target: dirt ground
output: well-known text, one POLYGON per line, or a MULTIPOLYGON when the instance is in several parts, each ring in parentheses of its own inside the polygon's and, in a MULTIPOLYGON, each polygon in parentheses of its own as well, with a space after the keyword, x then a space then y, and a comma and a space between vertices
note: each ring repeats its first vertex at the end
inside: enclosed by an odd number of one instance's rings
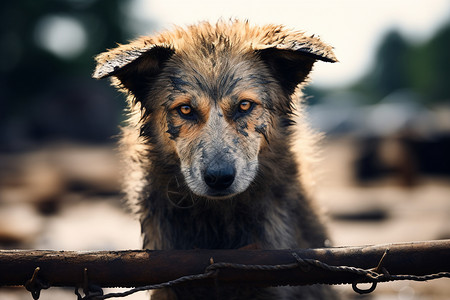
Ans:
MULTIPOLYGON (((415 186, 405 187, 397 176, 387 177, 377 181, 361 185, 355 182, 351 167, 354 161, 356 148, 353 140, 349 139, 331 141, 326 144, 320 170, 324 170, 316 188, 317 199, 326 212, 329 219, 329 229, 335 246, 353 246, 445 239, 450 239, 450 178, 435 178, 419 177, 415 186)), ((382 300, 439 300, 450 299, 450 279, 439 279, 425 283, 408 281, 392 282, 379 284, 371 299, 382 300)), ((363 297, 355 294, 350 286, 338 286, 345 299, 363 299, 363 297)))
MULTIPOLYGON (((138 222, 124 208, 120 194, 120 165, 113 146, 94 146, 67 144, 57 144, 46 146, 27 153, 0 154, 0 249, 100 250, 139 249, 141 242, 138 222)), ((317 168, 321 173, 316 185, 317 200, 327 217, 331 235, 335 246, 367 245, 450 238, 450 178, 420 178, 414 186, 404 187, 394 176, 363 184, 356 183, 352 167, 355 156, 354 140, 349 139, 330 140, 324 144, 323 158, 317 168)), ((380 300, 439 300, 450 299, 450 279, 440 279, 423 283, 407 281, 379 284, 371 299, 380 300)), ((73 289, 51 288, 42 292, 40 300, 68 299, 76 299, 73 289)), ((32 299, 31 295, 22 288, 0 288, 0 300, 32 299)), ((337 287, 346 299, 367 299, 354 293, 349 285, 337 287)), ((146 293, 140 293, 124 298, 129 300, 148 299, 146 293)))

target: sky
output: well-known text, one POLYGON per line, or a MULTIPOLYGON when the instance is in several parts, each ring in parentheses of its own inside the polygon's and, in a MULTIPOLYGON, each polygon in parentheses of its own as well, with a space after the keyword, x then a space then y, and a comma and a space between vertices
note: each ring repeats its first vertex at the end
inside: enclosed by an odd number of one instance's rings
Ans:
POLYGON ((373 59, 376 48, 385 33, 392 28, 397 28, 409 39, 417 43, 426 40, 441 26, 450 20, 450 0, 378 0, 374 1, 362 0, 230 0, 222 1, 206 0, 135 0, 130 9, 137 19, 150 19, 157 24, 156 30, 169 29, 174 25, 187 25, 203 21, 216 22, 219 18, 226 19, 233 18, 246 19, 255 24, 264 24, 269 23, 282 24, 289 28, 305 31, 309 34, 315 34, 321 37, 323 41, 333 46, 340 63, 334 64, 320 62, 316 64, 312 79, 317 86, 334 88, 350 84, 365 74, 373 63, 373 59))

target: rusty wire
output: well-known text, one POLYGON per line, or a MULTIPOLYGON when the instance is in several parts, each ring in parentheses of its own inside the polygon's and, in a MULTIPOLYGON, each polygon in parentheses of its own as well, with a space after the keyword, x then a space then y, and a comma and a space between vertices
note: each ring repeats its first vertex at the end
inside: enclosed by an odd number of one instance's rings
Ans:
POLYGON ((84 288, 85 297, 80 295, 77 288, 74 290, 79 300, 100 300, 112 298, 126 297, 137 292, 170 287, 183 283, 206 279, 217 278, 219 271, 225 269, 251 270, 262 271, 275 271, 299 268, 305 272, 309 271, 309 268, 314 267, 334 272, 348 272, 359 275, 361 278, 353 283, 352 287, 354 291, 360 294, 367 294, 373 292, 376 288, 378 282, 396 281, 401 280, 424 281, 441 278, 450 278, 450 272, 441 272, 434 274, 418 276, 419 275, 391 275, 383 266, 384 259, 390 250, 386 250, 379 262, 377 267, 370 269, 365 269, 347 266, 332 266, 315 259, 304 259, 299 257, 297 253, 293 252, 291 253, 297 262, 287 264, 271 265, 253 265, 230 263, 223 262, 217 263, 211 261, 211 265, 206 268, 204 273, 179 277, 177 279, 161 283, 138 287, 122 292, 104 294, 97 289, 91 292, 88 288, 84 288), (356 285, 363 282, 368 282, 373 284, 367 289, 361 289, 356 285))

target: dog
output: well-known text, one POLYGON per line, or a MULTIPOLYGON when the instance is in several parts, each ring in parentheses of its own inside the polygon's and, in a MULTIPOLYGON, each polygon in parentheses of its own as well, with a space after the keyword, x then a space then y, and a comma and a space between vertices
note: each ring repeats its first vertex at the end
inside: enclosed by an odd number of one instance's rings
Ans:
MULTIPOLYGON (((97 65, 93 77, 97 79, 111 77, 113 85, 127 94, 129 113, 128 125, 122 129, 121 147, 128 169, 125 185, 125 194, 140 219, 145 249, 237 249, 253 246, 259 249, 276 249, 322 247, 327 246, 328 237, 321 218, 310 199, 310 162, 314 155, 314 143, 317 137, 306 125, 301 97, 301 89, 308 81, 308 75, 316 61, 333 62, 337 61, 331 47, 315 37, 277 25, 254 26, 242 21, 220 21, 214 25, 206 22, 141 38, 96 56, 97 65)), ((214 299, 218 294, 221 299, 337 299, 329 286, 315 286, 305 287, 287 287, 257 288, 243 287, 211 289, 193 288, 175 288, 156 291, 151 299, 214 299)))

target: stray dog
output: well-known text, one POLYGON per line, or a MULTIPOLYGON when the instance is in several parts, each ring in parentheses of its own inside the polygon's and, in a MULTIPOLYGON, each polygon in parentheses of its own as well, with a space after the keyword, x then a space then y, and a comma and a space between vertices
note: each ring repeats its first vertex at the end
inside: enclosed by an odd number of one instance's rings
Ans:
MULTIPOLYGON (((310 183, 308 166, 314 151, 311 147, 315 138, 304 121, 300 91, 316 61, 336 62, 332 49, 316 37, 285 29, 281 26, 252 26, 247 22, 231 21, 214 24, 204 23, 138 39, 97 56, 98 63, 93 78, 111 77, 115 86, 128 94, 129 114, 128 124, 123 130, 121 144, 128 168, 125 190, 128 199, 140 217, 145 249, 237 249, 253 245, 260 249, 326 247, 327 233, 309 199, 308 190, 310 183), (299 146, 295 151, 294 139, 299 146)), ((315 286, 306 287, 288 287, 256 288, 244 287, 209 289, 182 287, 156 291, 151 299, 214 299, 218 295, 224 299, 336 299, 329 286, 315 286)))

